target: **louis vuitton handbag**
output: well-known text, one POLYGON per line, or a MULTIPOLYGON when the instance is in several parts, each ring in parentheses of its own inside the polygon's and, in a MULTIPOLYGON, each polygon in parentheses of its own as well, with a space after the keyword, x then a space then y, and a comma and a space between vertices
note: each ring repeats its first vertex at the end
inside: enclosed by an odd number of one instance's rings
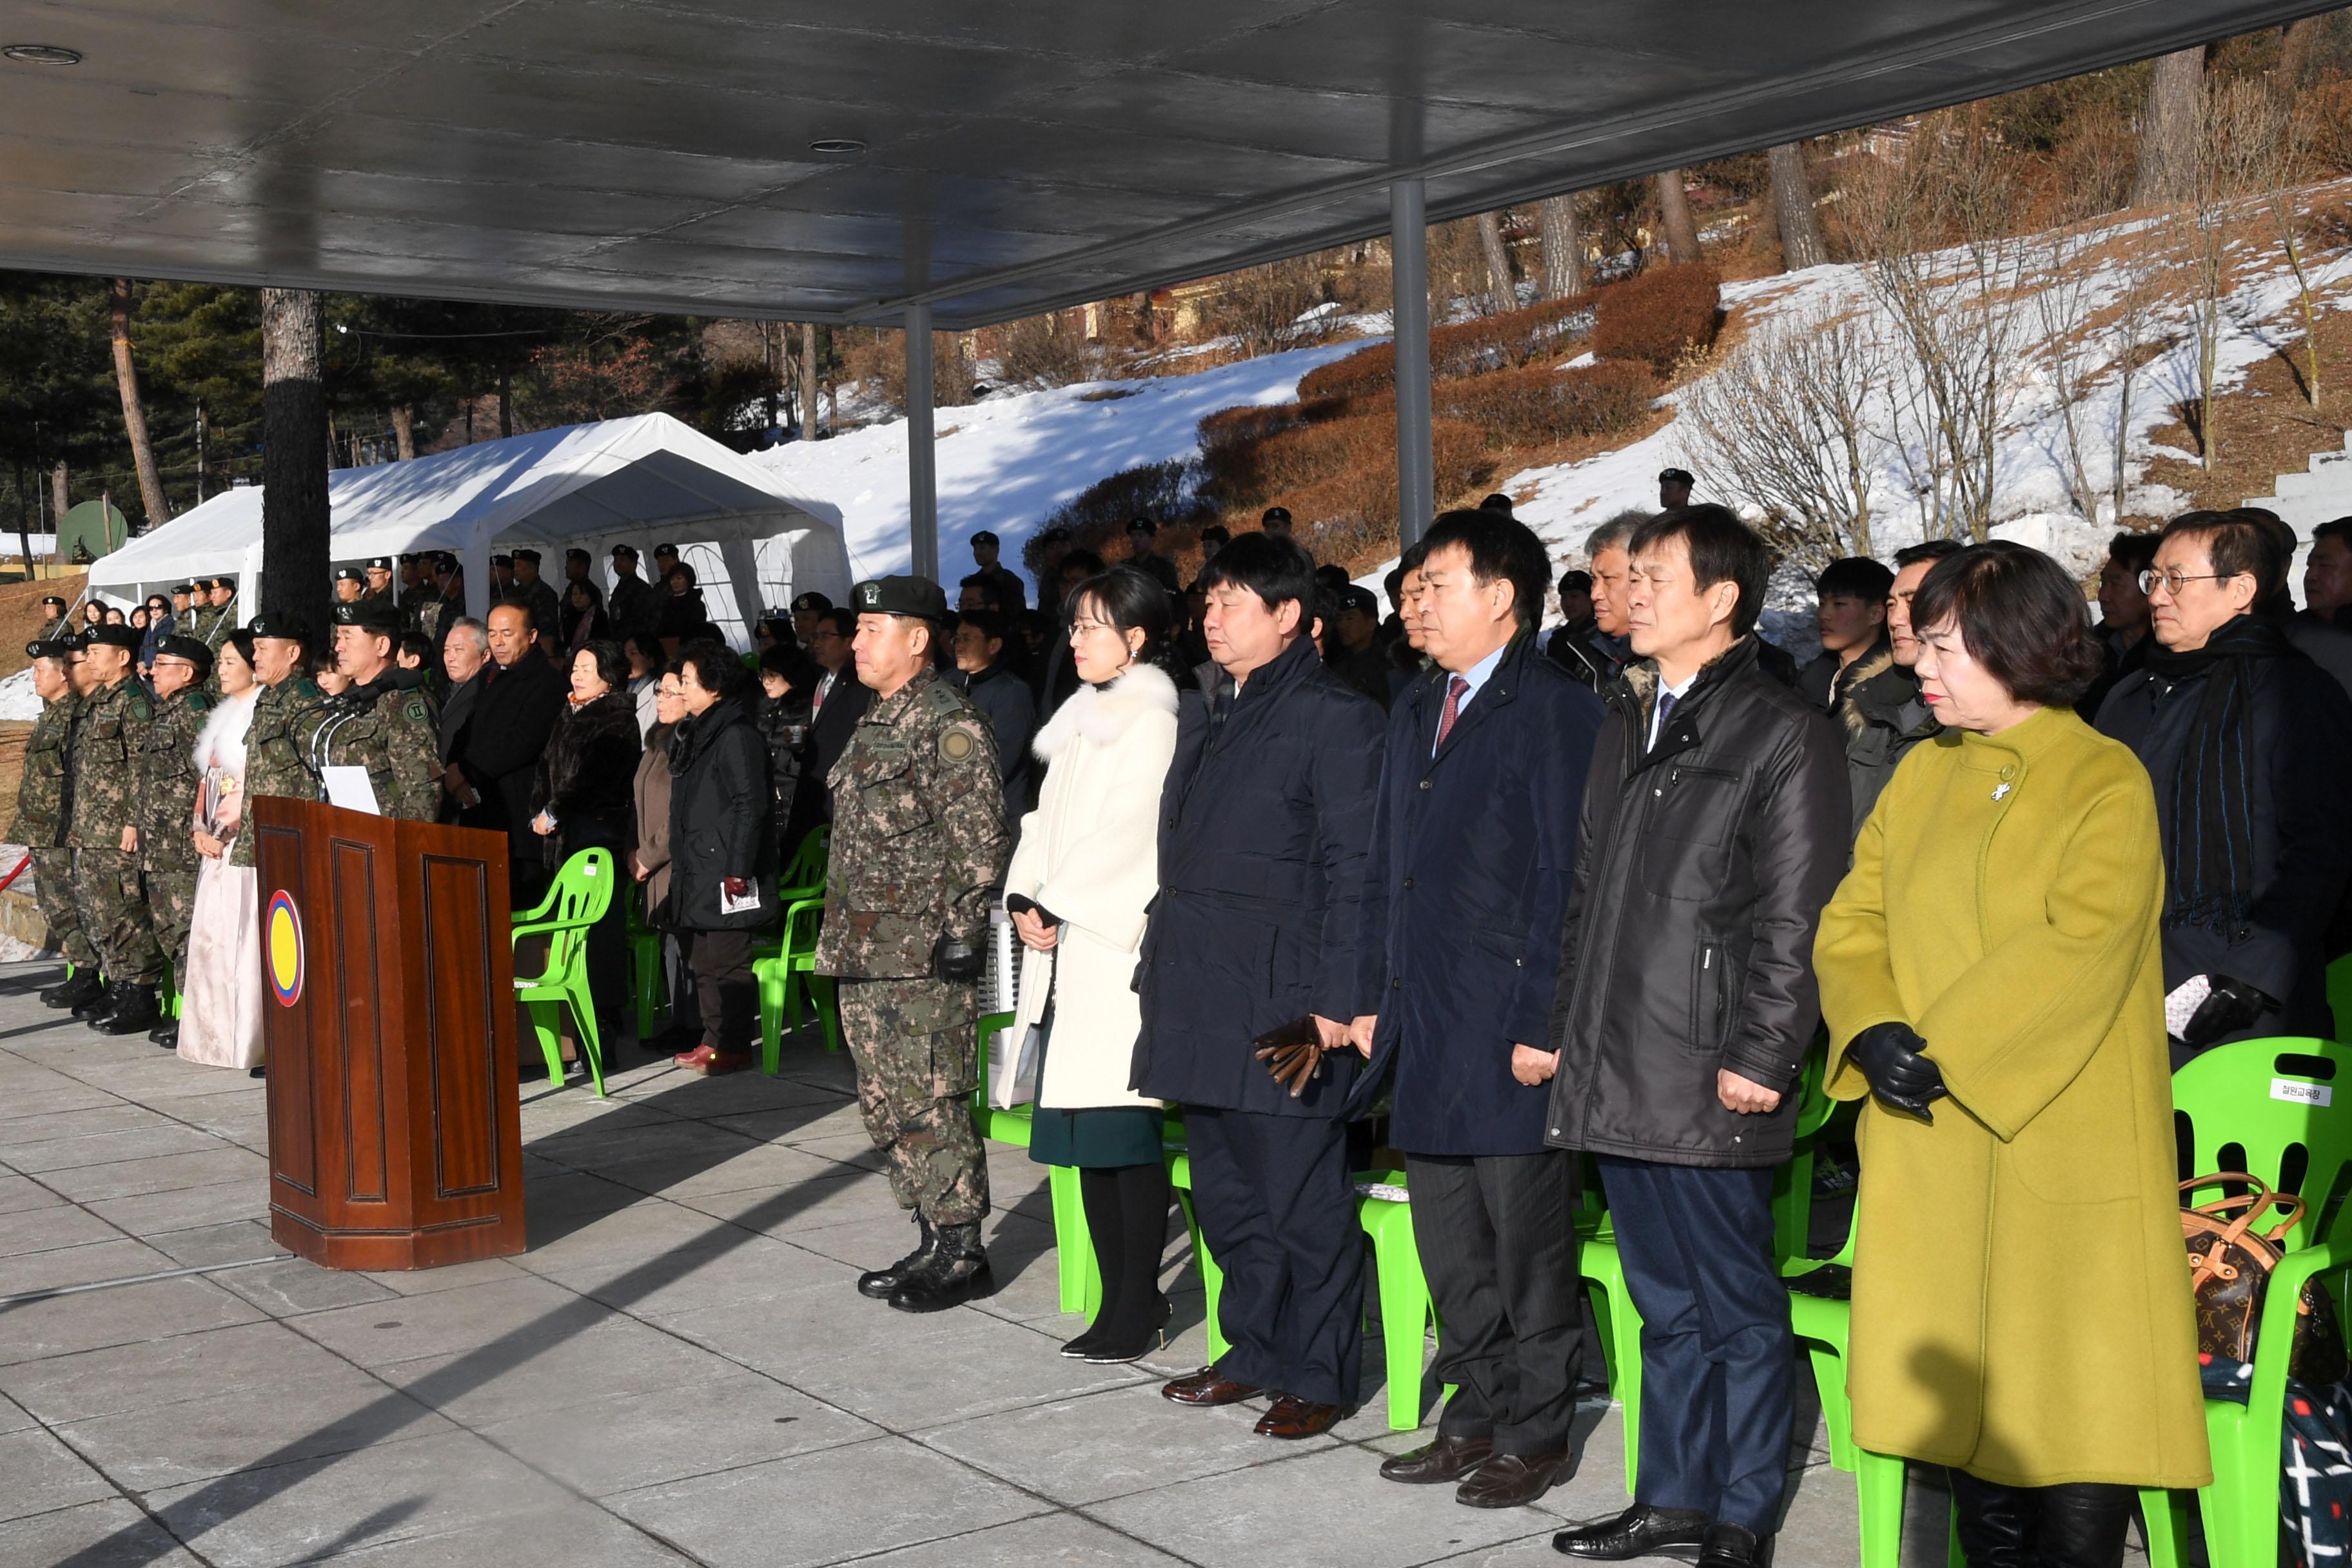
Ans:
MULTIPOLYGON (((2283 1255, 2282 1239, 2305 1211, 2304 1199, 2276 1191, 2244 1173, 2220 1173, 2180 1184, 2183 1195, 2195 1189, 2228 1184, 2243 1191, 2179 1211, 2195 1296, 2200 1354, 2252 1363, 2267 1285, 2283 1255)), ((2350 1370, 2333 1302, 2316 1279, 2305 1280, 2298 1302, 2289 1367, 2290 1376, 2318 1386, 2336 1383, 2350 1370)))

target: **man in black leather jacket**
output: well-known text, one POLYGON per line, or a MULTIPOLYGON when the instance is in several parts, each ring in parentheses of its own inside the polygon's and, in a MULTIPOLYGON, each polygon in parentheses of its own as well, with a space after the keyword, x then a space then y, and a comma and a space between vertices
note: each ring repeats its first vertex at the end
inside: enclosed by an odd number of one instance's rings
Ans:
POLYGON ((1627 597, 1634 661, 1611 689, 1584 795, 1549 1042, 1557 1056, 1547 1131, 1551 1144, 1596 1155, 1630 1291, 1645 1326, 1636 1505, 1622 1515, 1556 1536, 1559 1550, 1586 1559, 1623 1560, 1671 1544, 1700 1544, 1702 1568, 1758 1568, 1780 1514, 1791 1424, 1793 1356, 1786 1295, 1769 1259, 1773 1169, 1790 1156, 1797 1082, 1819 1016, 1811 954, 1820 912, 1848 864, 1850 802, 1843 743, 1830 718, 1759 668, 1754 628, 1770 562, 1761 541, 1726 509, 1696 505, 1664 513, 1634 531, 1627 597))

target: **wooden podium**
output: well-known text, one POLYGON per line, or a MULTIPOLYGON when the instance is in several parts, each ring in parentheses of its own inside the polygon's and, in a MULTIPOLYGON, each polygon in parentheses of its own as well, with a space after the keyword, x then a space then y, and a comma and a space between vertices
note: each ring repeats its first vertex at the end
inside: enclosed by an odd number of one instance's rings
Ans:
POLYGON ((259 796, 249 804, 257 851, 264 970, 272 1237, 294 1252, 327 1268, 377 1270, 428 1268, 523 1251, 525 1243, 506 837, 495 833, 392 819, 303 801, 259 796))

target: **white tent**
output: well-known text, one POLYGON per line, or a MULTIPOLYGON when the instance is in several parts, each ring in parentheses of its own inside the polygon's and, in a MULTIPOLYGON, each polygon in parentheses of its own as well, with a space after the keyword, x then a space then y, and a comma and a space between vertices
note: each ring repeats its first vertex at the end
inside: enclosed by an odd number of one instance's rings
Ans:
MULTIPOLYGON (((787 490, 775 477, 667 415, 657 413, 482 442, 413 460, 331 472, 331 561, 341 563, 425 550, 451 550, 464 564, 470 612, 485 613, 489 555, 523 544, 542 549, 546 577, 560 584, 562 549, 583 546, 597 560, 597 580, 608 588, 607 552, 620 542, 635 545, 647 572, 656 542, 673 542, 694 569, 714 622, 740 640, 765 609, 812 589, 843 604, 851 584, 838 508, 787 490)), ((236 575, 243 613, 250 615, 263 560, 260 488, 230 489, 94 563, 89 574, 91 593, 132 600, 197 575, 236 575)))

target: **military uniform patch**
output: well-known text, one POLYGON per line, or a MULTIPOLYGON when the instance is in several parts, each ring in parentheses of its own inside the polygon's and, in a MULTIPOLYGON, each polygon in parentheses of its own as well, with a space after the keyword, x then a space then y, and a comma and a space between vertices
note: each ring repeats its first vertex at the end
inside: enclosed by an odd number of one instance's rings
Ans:
POLYGON ((971 757, 978 749, 980 743, 977 732, 969 724, 958 724, 940 732, 938 743, 940 755, 950 763, 961 763, 971 757))

